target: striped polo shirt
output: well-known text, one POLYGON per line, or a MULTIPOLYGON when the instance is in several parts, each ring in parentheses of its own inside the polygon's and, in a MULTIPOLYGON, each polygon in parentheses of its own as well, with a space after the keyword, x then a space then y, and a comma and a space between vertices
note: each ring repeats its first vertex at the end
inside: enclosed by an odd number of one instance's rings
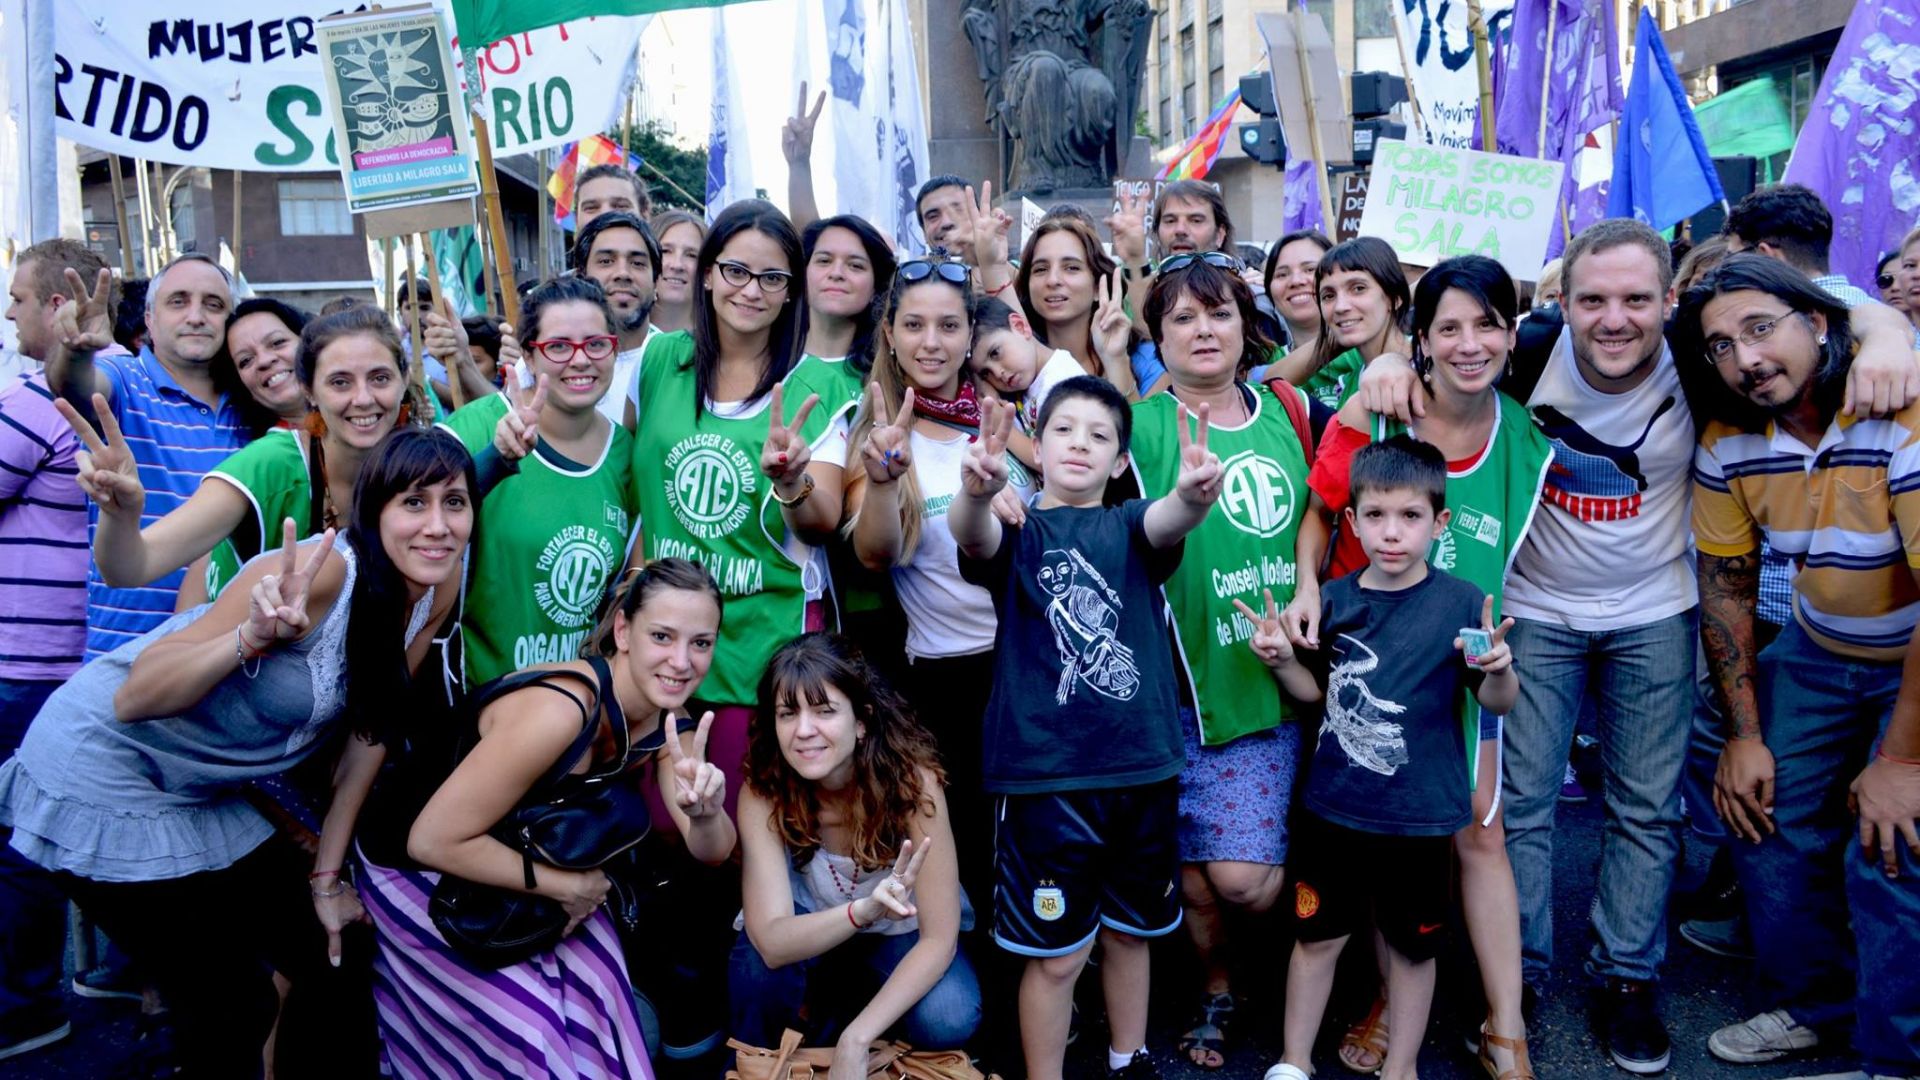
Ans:
MULTIPOLYGON (((195 399, 182 388, 148 348, 135 357, 96 358, 96 368, 106 376, 112 386, 112 408, 136 463, 146 494, 141 527, 149 526, 183 503, 198 488, 204 476, 245 443, 247 434, 242 418, 225 397, 212 406, 195 399)), ((157 626, 172 613, 185 570, 176 571, 143 587, 111 588, 100 578, 97 566, 90 566, 87 587, 88 659, 103 654, 157 626)), ((97 524, 98 508, 93 507, 93 519, 97 524)))
POLYGON ((1763 432, 1743 432, 1716 420, 1705 429, 1695 457, 1693 527, 1700 552, 1726 558, 1753 552, 1762 539, 1800 565, 1794 583, 1794 618, 1822 647, 1842 656, 1877 661, 1900 661, 1920 614, 1920 590, 1914 572, 1920 565, 1920 404, 1885 419, 1835 417, 1817 447, 1810 448, 1772 424, 1763 432))
POLYGON ((86 635, 86 583, 89 564, 88 501, 76 484, 75 457, 80 441, 53 405, 53 397, 42 374, 14 378, 0 390, 0 680, 64 680, 74 673, 83 661, 86 635))

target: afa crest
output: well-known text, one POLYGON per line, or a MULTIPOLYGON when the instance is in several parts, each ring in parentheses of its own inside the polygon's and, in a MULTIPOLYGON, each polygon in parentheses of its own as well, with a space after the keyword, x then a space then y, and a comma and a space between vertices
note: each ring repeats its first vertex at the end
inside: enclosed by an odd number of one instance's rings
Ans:
POLYGON ((1057 921, 1065 915, 1066 905, 1063 890, 1057 887, 1039 887, 1034 890, 1032 901, 1034 915, 1044 921, 1057 921))

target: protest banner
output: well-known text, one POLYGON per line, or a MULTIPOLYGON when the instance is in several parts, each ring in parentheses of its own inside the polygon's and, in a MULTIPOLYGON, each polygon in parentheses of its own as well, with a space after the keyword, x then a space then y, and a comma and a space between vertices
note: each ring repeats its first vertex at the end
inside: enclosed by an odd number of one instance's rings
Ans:
MULTIPOLYGON (((1411 66, 1410 77, 1420 121, 1419 126, 1428 141, 1437 145, 1466 148, 1472 141, 1483 83, 1476 69, 1474 40, 1465 4, 1443 0, 1392 0, 1397 35, 1405 44, 1411 66)), ((1480 0, 1479 6, 1489 34, 1499 34, 1513 19, 1514 0, 1480 0)))
MULTIPOLYGON (((169 12, 142 6, 137 16, 106 0, 70 0, 56 5, 53 71, 57 133, 81 145, 151 161, 253 171, 320 171, 338 166, 337 150, 326 114, 316 35, 319 19, 349 6, 334 0, 200 0, 169 12)), ((514 35, 476 51, 476 72, 492 144, 500 154, 514 154, 561 145, 616 126, 634 75, 636 43, 650 16, 599 17, 514 35)), ((463 81, 468 74, 455 54, 463 81)))
POLYGON ((1337 218, 1334 229, 1334 238, 1337 243, 1342 243, 1360 236, 1361 220, 1366 205, 1371 171, 1362 169, 1337 172, 1337 218))
POLYGON ((1480 254, 1499 260, 1516 280, 1534 281, 1543 264, 1549 235, 1557 220, 1557 198, 1564 175, 1565 163, 1384 139, 1378 144, 1358 233, 1386 240, 1404 263, 1425 267, 1455 255, 1480 254))

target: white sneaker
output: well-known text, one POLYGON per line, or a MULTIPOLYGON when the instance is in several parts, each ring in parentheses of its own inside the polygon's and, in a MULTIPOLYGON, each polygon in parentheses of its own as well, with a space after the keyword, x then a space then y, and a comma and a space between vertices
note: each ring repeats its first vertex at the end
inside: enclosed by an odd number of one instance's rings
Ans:
POLYGON ((1819 1046, 1821 1040, 1816 1032, 1794 1021, 1785 1010, 1772 1010, 1717 1030, 1709 1038, 1708 1047, 1715 1057, 1727 1062, 1739 1064, 1765 1063, 1819 1046))

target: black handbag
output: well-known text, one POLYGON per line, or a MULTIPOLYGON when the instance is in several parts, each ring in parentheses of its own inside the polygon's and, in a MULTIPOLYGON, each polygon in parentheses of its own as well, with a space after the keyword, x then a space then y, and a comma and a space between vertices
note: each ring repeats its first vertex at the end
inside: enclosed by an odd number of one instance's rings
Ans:
MULTIPOLYGON (((651 739, 639 747, 630 746, 626 722, 612 693, 610 672, 604 658, 588 658, 599 683, 587 703, 549 681, 559 677, 588 682, 584 674, 568 671, 521 672, 504 676, 476 692, 474 714, 493 700, 530 685, 541 685, 570 697, 582 708, 582 732, 555 764, 511 811, 488 834, 521 854, 527 889, 535 887, 535 862, 568 870, 604 869, 613 883, 606 902, 617 923, 637 924, 639 904, 628 873, 617 872, 651 830, 650 814, 640 787, 625 775, 640 750, 639 761, 660 744, 651 739), (602 770, 575 775, 571 770, 591 750, 602 703, 607 709, 620 754, 602 770)), ((517 963, 558 944, 569 921, 562 904, 547 897, 481 884, 443 873, 430 898, 429 916, 447 943, 476 967, 495 969, 517 963)), ((672 724, 663 716, 662 737, 672 724)))

